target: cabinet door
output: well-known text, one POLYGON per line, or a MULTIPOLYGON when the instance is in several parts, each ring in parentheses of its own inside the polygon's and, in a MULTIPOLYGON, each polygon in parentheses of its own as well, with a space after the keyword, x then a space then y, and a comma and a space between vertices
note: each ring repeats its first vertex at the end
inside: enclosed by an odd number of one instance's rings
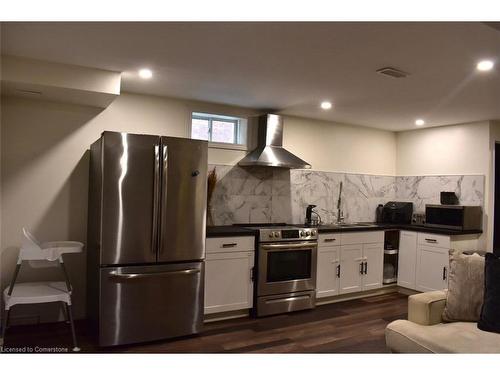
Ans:
POLYGON ((339 294, 357 292, 362 290, 362 272, 361 268, 363 260, 362 256, 363 244, 355 244, 351 245, 341 245, 341 251, 340 287, 339 294))
POLYGON ((416 274, 417 252, 417 232, 400 231, 400 241, 398 259, 398 273, 397 282, 399 286, 411 289, 415 289, 416 285, 416 274))
POLYGON ((205 262, 205 314, 250 308, 253 306, 253 292, 252 269, 254 265, 254 251, 250 252, 220 253, 207 254, 205 262))
POLYGON ((447 288, 447 278, 449 258, 448 249, 419 245, 417 249, 416 287, 416 290, 424 292, 425 291, 441 290, 447 288))
POLYGON ((362 279, 363 284, 362 285, 362 290, 368 290, 382 287, 383 281, 383 267, 384 257, 383 255, 384 247, 383 243, 375 243, 371 244, 363 244, 363 257, 365 264, 364 269, 364 273, 362 279))
POLYGON ((332 247, 323 247, 318 249, 317 266, 316 295, 318 298, 338 295, 339 291, 339 278, 338 276, 340 264, 340 246, 336 246, 332 247))

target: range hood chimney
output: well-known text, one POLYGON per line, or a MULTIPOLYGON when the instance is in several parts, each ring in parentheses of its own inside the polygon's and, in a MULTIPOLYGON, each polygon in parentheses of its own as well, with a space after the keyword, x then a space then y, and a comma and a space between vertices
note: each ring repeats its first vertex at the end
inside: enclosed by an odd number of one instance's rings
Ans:
POLYGON ((311 165, 291 153, 282 147, 283 133, 283 119, 280 115, 272 114, 266 114, 258 118, 258 145, 256 149, 251 152, 237 164, 241 166, 261 166, 278 167, 292 169, 296 168, 305 169, 311 168, 311 165))

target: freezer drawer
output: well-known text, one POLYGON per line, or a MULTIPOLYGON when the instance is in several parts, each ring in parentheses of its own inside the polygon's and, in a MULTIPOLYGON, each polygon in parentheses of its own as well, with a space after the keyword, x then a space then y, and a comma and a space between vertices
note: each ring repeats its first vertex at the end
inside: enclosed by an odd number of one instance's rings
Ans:
POLYGON ((100 274, 100 300, 99 345, 106 346, 128 344, 170 338, 197 333, 201 330, 203 316, 204 274, 204 262, 199 262, 178 264, 142 266, 102 268, 100 274))

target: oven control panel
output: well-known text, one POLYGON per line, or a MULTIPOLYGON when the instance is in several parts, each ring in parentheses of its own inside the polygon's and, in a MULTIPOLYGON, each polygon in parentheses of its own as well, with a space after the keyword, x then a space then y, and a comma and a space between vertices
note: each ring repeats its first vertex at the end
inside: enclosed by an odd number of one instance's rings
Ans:
POLYGON ((259 230, 260 234, 260 241, 270 242, 281 241, 290 241, 313 240, 317 240, 317 230, 313 228, 294 228, 267 228, 259 230))

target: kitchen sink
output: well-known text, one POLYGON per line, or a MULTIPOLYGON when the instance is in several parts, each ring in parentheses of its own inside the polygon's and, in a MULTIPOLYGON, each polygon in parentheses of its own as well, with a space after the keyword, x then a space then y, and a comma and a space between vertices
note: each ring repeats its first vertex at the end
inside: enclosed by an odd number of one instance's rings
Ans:
POLYGON ((376 226, 376 224, 368 223, 340 223, 338 224, 333 224, 333 226, 350 228, 357 227, 372 227, 376 226))

